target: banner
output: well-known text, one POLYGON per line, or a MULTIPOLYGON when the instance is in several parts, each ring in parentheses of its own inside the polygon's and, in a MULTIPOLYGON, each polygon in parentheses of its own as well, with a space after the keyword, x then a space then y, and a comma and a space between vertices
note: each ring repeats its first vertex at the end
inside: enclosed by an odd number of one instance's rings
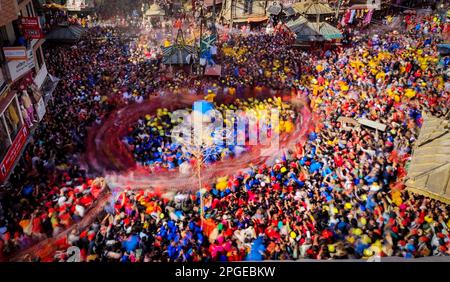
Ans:
POLYGON ((36 103, 35 107, 38 117, 38 118, 40 122, 43 118, 46 112, 45 102, 44 101, 43 97, 41 97, 37 104, 36 103))
POLYGON ((363 22, 364 25, 366 25, 370 24, 374 10, 372 8, 367 14, 363 22))
POLYGON ((29 134, 29 133, 26 126, 23 126, 22 128, 17 135, 9 149, 7 153, 3 159, 0 164, 0 182, 4 181, 11 170, 17 159, 20 155, 22 149, 25 144, 26 141, 29 134))
POLYGON ((40 89, 47 76, 48 73, 47 68, 45 63, 44 63, 39 71, 36 76, 34 80, 34 82, 39 89, 40 89))
POLYGON ((353 23, 354 17, 355 19, 356 11, 357 10, 351 10, 350 18, 348 22, 348 23, 352 24, 350 23, 353 23))
POLYGON ((343 16, 341 21, 341 25, 344 26, 348 24, 351 16, 351 10, 347 10, 345 14, 343 16))
POLYGON ((39 18, 37 17, 23 17, 20 19, 20 23, 22 27, 22 28, 26 29, 27 28, 40 28, 39 22, 39 18))
POLYGON ((25 38, 28 39, 40 39, 45 37, 45 36, 41 28, 39 20, 39 17, 24 17, 20 19, 20 24, 25 38))
POLYGON ((26 61, 27 59, 27 51, 25 46, 18 46, 16 47, 3 47, 3 49, 4 55, 7 61, 26 61))
POLYGON ((30 39, 41 39, 45 38, 45 36, 43 32, 40 28, 33 29, 29 28, 31 29, 25 29, 23 30, 24 36, 25 38, 30 39))

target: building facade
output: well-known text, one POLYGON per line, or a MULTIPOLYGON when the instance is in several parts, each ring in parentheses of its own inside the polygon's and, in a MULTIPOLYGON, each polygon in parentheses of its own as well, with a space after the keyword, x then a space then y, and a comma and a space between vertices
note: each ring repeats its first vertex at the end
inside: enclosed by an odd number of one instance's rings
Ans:
POLYGON ((0 130, 0 183, 6 179, 16 163, 27 140, 32 127, 41 120, 45 111, 45 105, 41 89, 48 76, 42 45, 45 40, 40 25, 40 19, 35 11, 32 0, 0 0, 0 130))
POLYGON ((260 22, 268 19, 266 10, 268 6, 269 1, 255 0, 222 0, 221 20, 226 23, 241 23, 260 22))

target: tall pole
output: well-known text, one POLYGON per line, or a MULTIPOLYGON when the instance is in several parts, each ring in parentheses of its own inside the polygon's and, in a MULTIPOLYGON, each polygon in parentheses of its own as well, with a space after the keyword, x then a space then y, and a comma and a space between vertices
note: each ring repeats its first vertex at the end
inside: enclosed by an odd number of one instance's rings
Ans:
POLYGON ((201 226, 201 230, 203 230, 204 222, 204 201, 203 196, 202 181, 201 170, 202 160, 202 156, 199 156, 197 159, 197 174, 199 187, 200 201, 200 209, 201 226))
POLYGON ((216 24, 215 26, 216 18, 216 0, 213 0, 213 14, 212 29, 214 35, 216 35, 216 24))
POLYGON ((336 20, 338 20, 340 8, 342 3, 342 0, 340 0, 338 1, 338 5, 337 7, 335 16, 336 20))
POLYGON ((200 8, 200 17, 199 15, 200 21, 200 31, 199 48, 198 65, 198 73, 200 76, 201 70, 200 58, 201 56, 201 44, 203 33, 203 5, 201 5, 200 8))
POLYGON ((230 0, 230 4, 231 2, 230 7, 230 30, 232 30, 233 26, 233 22, 234 18, 233 20, 234 14, 233 15, 234 7, 234 3, 233 5, 234 0, 230 0))

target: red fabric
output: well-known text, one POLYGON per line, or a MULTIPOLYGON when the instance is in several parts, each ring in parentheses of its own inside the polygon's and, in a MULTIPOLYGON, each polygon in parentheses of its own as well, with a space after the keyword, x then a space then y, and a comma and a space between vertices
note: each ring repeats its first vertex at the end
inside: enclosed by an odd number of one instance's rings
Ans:
POLYGON ((41 217, 37 217, 33 219, 32 226, 32 232, 34 233, 38 233, 36 234, 42 233, 41 217))
POLYGON ((86 230, 82 232, 81 232, 79 236, 81 238, 83 238, 87 236, 88 231, 86 230))
POLYGON ((86 195, 88 196, 85 196, 80 199, 80 203, 86 207, 90 206, 93 202, 93 200, 90 196, 86 195))
POLYGON ((334 159, 335 165, 336 167, 340 167, 343 166, 344 162, 343 158, 339 155, 335 155, 334 159))

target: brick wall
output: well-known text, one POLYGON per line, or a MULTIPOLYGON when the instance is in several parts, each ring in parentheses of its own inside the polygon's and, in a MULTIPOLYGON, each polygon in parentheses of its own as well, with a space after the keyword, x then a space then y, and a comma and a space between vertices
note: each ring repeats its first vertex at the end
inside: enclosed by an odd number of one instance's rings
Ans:
POLYGON ((18 9, 17 0, 0 0, 0 26, 6 25, 7 24, 16 19, 17 19, 18 15, 18 9))

